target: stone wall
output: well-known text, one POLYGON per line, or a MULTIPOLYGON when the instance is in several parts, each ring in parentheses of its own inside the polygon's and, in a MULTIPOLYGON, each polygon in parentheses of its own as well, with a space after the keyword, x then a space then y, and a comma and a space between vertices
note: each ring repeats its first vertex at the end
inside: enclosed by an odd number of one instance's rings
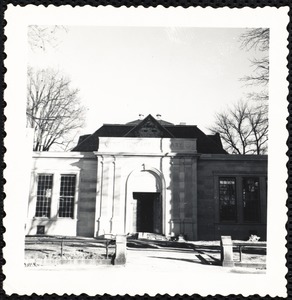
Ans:
POLYGON ((201 155, 198 161, 198 182, 197 186, 198 192, 198 239, 205 240, 219 240, 221 235, 231 235, 233 239, 248 239, 250 234, 255 234, 261 237, 261 241, 266 239, 267 197, 266 187, 267 171, 267 156, 235 155, 201 155), (259 177, 260 181, 260 208, 261 216, 259 222, 244 222, 241 211, 242 209, 242 196, 241 192, 242 186, 242 177, 259 177), (221 222, 219 216, 219 177, 230 176, 236 178, 237 192, 237 222, 221 222))
POLYGON ((170 235, 182 235, 191 240, 197 240, 197 192, 196 188, 197 174, 197 157, 195 156, 176 156, 171 159, 170 169, 169 170, 171 179, 169 187, 170 191, 169 197, 170 205, 170 217, 169 221, 171 225, 170 231, 170 235))
POLYGON ((179 151, 168 153, 157 142, 157 149, 156 153, 119 153, 81 153, 77 152, 63 153, 46 152, 33 154, 30 191, 26 228, 26 234, 36 234, 37 226, 45 226, 45 234, 80 236, 100 236, 106 234, 127 234, 135 229, 135 209, 133 193, 159 193, 161 197, 161 231, 167 236, 183 234, 188 240, 209 240, 220 239, 220 235, 231 235, 233 239, 247 239, 251 233, 260 236, 262 241, 266 239, 267 193, 266 187, 267 181, 267 156, 211 155, 198 155, 195 151, 183 154, 179 151), (253 223, 244 221, 242 215, 242 177, 259 177, 260 195, 260 221, 253 223), (219 177, 236 177, 237 197, 237 220, 232 222, 221 221, 219 217, 219 177), (76 192, 73 218, 59 218, 58 213, 60 179, 62 174, 76 174, 76 192), (41 217, 35 218, 36 204, 37 178, 38 174, 52 174, 54 178, 51 213, 50 218, 41 217))
POLYGON ((90 237, 94 236, 95 219, 96 201, 96 196, 97 192, 96 189, 97 171, 97 167, 96 158, 91 158, 83 159, 79 162, 80 170, 80 179, 79 198, 77 216, 78 221, 77 228, 77 236, 86 236, 90 237))
POLYGON ((32 163, 32 167, 30 188, 30 192, 28 202, 28 206, 26 228, 26 234, 33 235, 37 233, 37 226, 44 226, 45 230, 44 233, 49 235, 90 236, 94 236, 95 209, 96 187, 96 157, 92 154, 88 153, 84 154, 76 152, 74 153, 65 153, 44 152, 40 153, 34 153, 32 163), (58 216, 58 211, 60 187, 60 176, 66 174, 76 174, 76 188, 74 208, 74 214, 73 218, 62 218, 58 216), (35 217, 37 194, 37 182, 38 174, 53 174, 53 181, 51 207, 51 213, 50 218, 42 217, 35 217))

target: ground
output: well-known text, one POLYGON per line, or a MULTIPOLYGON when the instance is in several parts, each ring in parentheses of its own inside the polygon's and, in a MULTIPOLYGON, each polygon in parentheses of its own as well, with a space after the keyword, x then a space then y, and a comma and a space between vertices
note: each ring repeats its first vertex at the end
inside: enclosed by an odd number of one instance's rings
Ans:
MULTIPOLYGON (((220 257, 220 241, 175 242, 129 238, 127 242, 127 265, 132 265, 143 266, 148 268, 167 267, 172 266, 176 268, 192 268, 192 265, 213 266, 221 266, 220 257)), ((41 259, 53 260, 57 262, 61 260, 78 260, 90 262, 103 261, 112 259, 115 251, 115 244, 109 243, 107 252, 106 247, 106 240, 98 240, 91 238, 48 237, 43 237, 35 236, 33 237, 26 237, 25 254, 25 262, 26 266, 41 266, 41 259), (37 260, 37 264, 31 264, 37 260)), ((265 268, 266 256, 264 250, 254 249, 247 249, 243 251, 242 258, 242 263, 254 263, 261 264, 261 267, 254 267, 254 269, 265 268)), ((239 253, 234 251, 234 262, 239 261, 239 253)))
POLYGON ((25 254, 25 260, 36 259, 60 259, 62 256, 62 259, 104 259, 107 257, 112 257, 115 249, 113 244, 108 245, 108 255, 106 249, 106 241, 101 240, 99 241, 94 239, 88 238, 75 238, 56 236, 41 237, 39 236, 32 236, 30 237, 26 237, 25 254))

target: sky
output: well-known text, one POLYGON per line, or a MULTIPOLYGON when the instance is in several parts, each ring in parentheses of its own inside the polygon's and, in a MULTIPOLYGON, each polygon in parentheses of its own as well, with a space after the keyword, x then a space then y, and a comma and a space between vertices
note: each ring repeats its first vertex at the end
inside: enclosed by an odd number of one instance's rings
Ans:
POLYGON ((67 27, 67 31, 61 30, 56 36, 57 43, 52 47, 48 46, 43 50, 29 47, 28 56, 28 64, 35 68, 53 68, 70 77, 74 88, 78 88, 81 101, 87 108, 86 121, 85 127, 80 130, 79 134, 85 134, 92 133, 103 124, 123 124, 139 118, 139 114, 155 116, 160 113, 162 119, 177 124, 181 122, 192 125, 196 125, 206 133, 209 133, 208 128, 214 124, 215 113, 220 112, 239 100, 245 100, 252 87, 246 87, 240 78, 251 73, 252 69, 250 60, 262 54, 253 50, 247 51, 241 48, 239 37, 247 29, 243 28, 148 27, 84 27, 67 27))

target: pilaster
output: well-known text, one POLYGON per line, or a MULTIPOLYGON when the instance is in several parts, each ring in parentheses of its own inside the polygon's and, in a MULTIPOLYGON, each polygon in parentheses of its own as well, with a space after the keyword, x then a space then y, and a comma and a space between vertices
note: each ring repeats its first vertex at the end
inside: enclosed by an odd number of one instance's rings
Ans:
POLYGON ((163 234, 167 235, 167 236, 171 234, 171 225, 170 221, 172 217, 171 216, 172 193, 171 186, 171 170, 172 166, 171 159, 170 157, 164 157, 162 158, 161 159, 160 170, 164 177, 164 182, 165 186, 162 185, 162 217, 162 230, 163 234))
POLYGON ((103 161, 102 176, 102 181, 101 200, 100 207, 99 226, 98 235, 106 234, 111 232, 111 221, 113 210, 114 187, 114 170, 115 166, 113 162, 114 162, 114 157, 104 157, 103 161))
POLYGON ((123 228, 123 222, 122 215, 123 211, 122 206, 123 201, 122 197, 121 186, 121 176, 122 176, 120 160, 116 159, 112 162, 113 166, 113 185, 112 206, 112 216, 110 221, 111 223, 111 233, 118 234, 124 233, 123 228))
POLYGON ((180 159, 179 170, 179 210, 180 228, 180 233, 183 233, 184 231, 184 222, 185 214, 184 210, 185 206, 185 162, 183 158, 180 159))
POLYGON ((197 176, 197 157, 194 157, 192 160, 192 204, 192 212, 193 232, 193 240, 197 240, 198 238, 198 207, 197 186, 198 177, 197 176))

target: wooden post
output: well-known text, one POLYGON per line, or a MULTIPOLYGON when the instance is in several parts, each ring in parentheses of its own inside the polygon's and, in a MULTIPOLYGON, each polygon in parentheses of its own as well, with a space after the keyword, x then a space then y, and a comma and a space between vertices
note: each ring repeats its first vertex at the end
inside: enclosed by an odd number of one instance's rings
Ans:
POLYGON ((117 265, 124 265, 126 262, 126 244, 127 242, 126 235, 116 235, 116 246, 114 264, 117 265))
POLYGON ((234 267, 233 254, 233 245, 232 241, 231 236, 221 236, 221 262, 223 267, 234 267))

